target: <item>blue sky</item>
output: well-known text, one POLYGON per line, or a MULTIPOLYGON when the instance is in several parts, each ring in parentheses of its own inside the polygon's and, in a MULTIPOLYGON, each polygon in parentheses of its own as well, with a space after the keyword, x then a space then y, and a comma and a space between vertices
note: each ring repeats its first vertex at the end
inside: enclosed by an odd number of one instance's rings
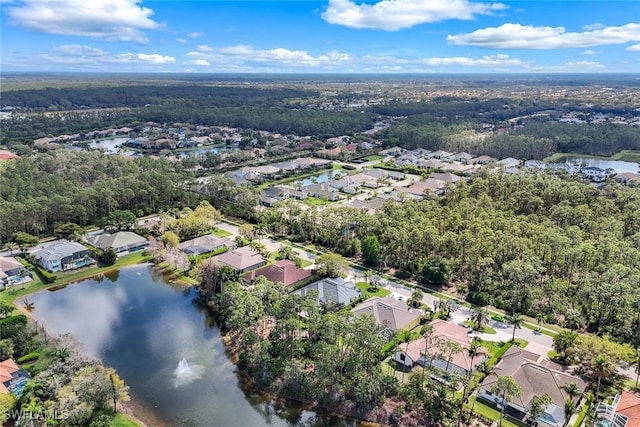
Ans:
POLYGON ((0 0, 1 38, 0 71, 177 72, 414 73, 512 73, 640 72, 640 1, 539 1, 406 0, 242 1, 42 0, 0 0))

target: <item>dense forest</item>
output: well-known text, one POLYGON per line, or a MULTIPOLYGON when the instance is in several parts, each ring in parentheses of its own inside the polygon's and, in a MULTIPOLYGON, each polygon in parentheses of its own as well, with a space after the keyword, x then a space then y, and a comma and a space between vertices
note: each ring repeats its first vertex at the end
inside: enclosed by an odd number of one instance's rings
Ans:
POLYGON ((301 211, 288 204, 268 209, 260 219, 275 232, 299 240, 313 241, 346 255, 364 252, 366 242, 373 238, 377 243, 376 263, 403 277, 413 277, 426 283, 432 282, 434 264, 450 275, 449 279, 468 300, 481 306, 490 305, 535 317, 542 315, 545 320, 573 329, 605 334, 623 342, 638 342, 640 332, 631 324, 640 307, 640 192, 613 183, 600 190, 586 183, 568 181, 545 175, 509 176, 483 172, 469 184, 459 183, 442 198, 433 197, 421 202, 389 203, 372 215, 367 215, 352 208, 340 207, 301 211))
POLYGON ((53 88, 16 90, 2 93, 2 106, 18 107, 20 112, 29 112, 27 116, 3 121, 3 143, 31 143, 33 139, 47 135, 72 134, 125 125, 132 126, 150 121, 161 123, 190 123, 200 125, 217 125, 301 135, 314 135, 328 137, 363 131, 371 127, 377 116, 373 113, 345 112, 301 109, 297 107, 301 100, 317 99, 317 92, 294 89, 268 89, 185 85, 167 86, 146 85, 136 86, 57 89, 53 88))
POLYGON ((385 146, 401 146, 409 149, 422 148, 433 150, 441 149, 455 152, 464 151, 477 155, 488 155, 498 158, 514 157, 521 159, 542 159, 557 152, 567 152, 591 155, 609 156, 622 150, 640 150, 640 128, 611 124, 594 125, 584 124, 568 124, 551 121, 527 121, 523 127, 509 129, 507 133, 480 132, 480 124, 470 120, 454 122, 423 115, 415 115, 386 129, 383 137, 385 146))
MULTIPOLYGON (((261 276, 252 287, 243 286, 232 270, 211 263, 203 267, 200 294, 203 299, 212 305, 227 333, 228 348, 236 360, 238 367, 262 388, 286 397, 320 406, 342 414, 376 421, 384 425, 423 426, 452 426, 456 417, 461 403, 447 382, 434 380, 430 375, 413 375, 407 383, 400 385, 398 378, 380 362, 395 348, 393 343, 389 344, 382 327, 378 326, 370 316, 355 317, 344 312, 339 313, 327 311, 316 305, 313 292, 304 297, 290 292, 281 285, 269 282, 261 276), (388 399, 395 399, 390 408, 380 408, 388 399)), ((450 381, 462 381, 468 379, 451 377, 450 381)))
POLYGON ((106 156, 99 152, 81 153, 60 150, 49 154, 40 154, 8 163, 0 174, 0 238, 4 242, 15 232, 19 231, 37 235, 50 234, 57 225, 70 222, 82 225, 96 224, 114 210, 123 209, 133 211, 139 216, 174 207, 195 206, 199 200, 196 194, 182 189, 180 185, 186 175, 178 170, 180 166, 166 161, 147 158, 129 159, 118 156, 106 156))

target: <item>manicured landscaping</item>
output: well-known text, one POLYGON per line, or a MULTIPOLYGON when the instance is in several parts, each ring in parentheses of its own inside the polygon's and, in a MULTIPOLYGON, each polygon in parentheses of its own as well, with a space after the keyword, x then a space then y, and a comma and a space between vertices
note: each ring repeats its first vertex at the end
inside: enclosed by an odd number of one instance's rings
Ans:
POLYGON ((118 413, 113 419, 111 423, 111 427, 139 427, 138 423, 132 420, 125 415, 121 413, 118 413))
POLYGON ((390 294, 391 292, 387 290, 382 287, 375 288, 371 287, 368 283, 364 282, 358 282, 356 285, 357 288, 361 290, 362 294, 371 297, 384 297, 390 294))
POLYGON ((232 233, 229 232, 216 227, 216 228, 213 229, 212 234, 219 237, 227 237, 232 236, 232 233))
POLYGON ((95 276, 95 275, 120 268, 126 266, 151 261, 151 257, 143 252, 138 252, 118 258, 115 264, 107 266, 95 266, 67 272, 57 272, 57 278, 53 284, 43 284, 33 272, 34 280, 23 285, 17 285, 1 292, 0 293, 0 302, 12 303, 19 298, 47 288, 63 286, 67 284, 95 276))
MULTIPOLYGON (((480 333, 491 334, 497 334, 496 330, 488 326, 484 325, 483 325, 481 329, 476 331, 480 333)), ((463 324, 472 328, 473 329, 475 325, 474 322, 468 320, 463 322, 463 324)))
MULTIPOLYGON (((499 422, 501 415, 499 411, 485 404, 478 400, 477 401, 475 396, 473 396, 469 399, 470 403, 466 405, 469 410, 473 405, 473 412, 487 419, 494 421, 499 422), (473 403, 475 400, 475 404, 473 403)), ((506 418, 502 418, 502 427, 522 427, 523 424, 516 424, 506 418)))
POLYGON ((378 155, 371 155, 363 158, 365 159, 363 160, 370 161, 382 160, 385 157, 378 155))
POLYGON ((321 206, 326 205, 331 203, 333 203, 325 199, 314 197, 307 197, 307 198, 303 200, 303 203, 308 205, 311 206, 321 206))

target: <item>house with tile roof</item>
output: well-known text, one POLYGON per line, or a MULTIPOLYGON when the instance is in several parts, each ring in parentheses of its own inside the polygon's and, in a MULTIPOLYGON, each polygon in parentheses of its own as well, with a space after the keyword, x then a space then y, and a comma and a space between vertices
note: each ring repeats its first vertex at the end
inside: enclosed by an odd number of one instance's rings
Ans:
POLYGON ((119 256, 142 250, 149 244, 147 239, 131 231, 119 231, 114 233, 103 233, 86 236, 85 241, 89 244, 97 248, 102 249, 112 248, 119 256))
POLYGON ((309 279, 312 275, 312 271, 303 269, 296 266, 295 262, 290 260, 284 259, 270 265, 262 267, 244 275, 245 280, 252 282, 261 275, 271 282, 276 283, 280 283, 287 287, 292 287, 309 279))
POLYGON ((333 303, 334 304, 345 305, 349 304, 360 297, 360 292, 353 282, 343 280, 345 279, 339 278, 327 278, 317 281, 295 291, 299 295, 305 296, 312 291, 316 291, 318 295, 316 301, 319 304, 333 303))
POLYGON ((266 264, 266 260, 262 254, 250 246, 244 246, 211 258, 214 261, 228 266, 242 273, 261 267, 266 264))
POLYGON ((210 234, 185 241, 179 244, 177 247, 188 255, 199 255, 217 251, 224 248, 233 249, 237 246, 234 241, 230 239, 217 236, 210 234))
POLYGON ((36 249, 31 252, 40 266, 51 272, 64 271, 82 267, 95 263, 95 261, 90 257, 91 251, 86 247, 78 243, 65 240, 60 240, 48 245, 43 245, 38 249, 36 249))
POLYGON ((377 324, 392 331, 403 329, 411 329, 418 325, 422 312, 419 310, 413 309, 406 304, 406 302, 397 300, 391 296, 382 298, 378 297, 371 298, 355 307, 352 311, 356 316, 369 315, 373 317, 377 324))
POLYGON ((569 396, 565 388, 572 383, 576 384, 581 393, 586 389, 586 382, 581 378, 570 373, 567 368, 549 361, 542 356, 513 345, 503 356, 499 363, 495 366, 493 374, 487 376, 482 384, 478 398, 492 406, 500 408, 504 407, 504 414, 523 422, 527 417, 533 398, 545 394, 551 397, 552 403, 545 408, 544 413, 538 420, 539 425, 557 427, 565 426, 564 403, 569 396), (491 390, 499 378, 504 376, 512 377, 522 390, 522 394, 512 398, 512 402, 502 402, 502 396, 494 394, 491 390))
POLYGON ((7 359, 0 362, 0 394, 8 394, 10 393, 17 397, 21 395, 23 389, 26 382, 30 377, 28 373, 25 370, 21 369, 13 359, 7 359))
POLYGON ((408 343, 392 355, 392 360, 411 369, 417 364, 434 368, 446 374, 452 373, 465 377, 490 356, 488 350, 482 346, 478 350, 478 355, 473 358, 469 356, 468 351, 471 347, 471 339, 468 334, 469 330, 462 326, 439 319, 435 319, 429 324, 433 327, 433 331, 429 336, 420 338, 408 343), (448 355, 443 350, 445 343, 454 343, 459 350, 448 355))
POLYGON ((611 404, 604 402, 600 402, 596 409, 596 417, 604 421, 596 425, 607 425, 613 427, 640 427, 640 394, 624 390, 621 394, 615 396, 611 404))

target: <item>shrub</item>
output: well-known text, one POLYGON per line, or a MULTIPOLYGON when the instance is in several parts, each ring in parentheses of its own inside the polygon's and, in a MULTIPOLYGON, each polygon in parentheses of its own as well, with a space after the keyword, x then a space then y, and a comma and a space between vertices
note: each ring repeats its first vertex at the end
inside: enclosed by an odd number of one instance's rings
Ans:
POLYGON ((40 353, 36 352, 31 352, 17 359, 18 364, 26 363, 37 360, 40 356, 40 353))
POLYGON ((44 283, 49 284, 53 283, 57 280, 57 275, 46 270, 41 268, 37 268, 37 273, 40 278, 44 283))

